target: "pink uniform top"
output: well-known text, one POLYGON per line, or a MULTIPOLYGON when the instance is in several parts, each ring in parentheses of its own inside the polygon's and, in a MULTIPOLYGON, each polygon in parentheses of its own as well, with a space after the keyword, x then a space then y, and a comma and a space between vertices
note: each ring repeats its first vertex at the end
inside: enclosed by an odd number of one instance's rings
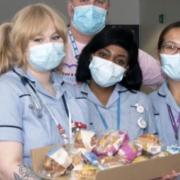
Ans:
MULTIPOLYGON (((75 55, 73 47, 69 37, 68 35, 67 49, 66 52, 66 56, 64 60, 62 71, 62 72, 64 76, 64 80, 70 83, 74 84, 76 83, 75 79, 75 75, 77 67, 77 58, 76 60, 75 55)), ((76 44, 78 48, 78 52, 81 53, 82 50, 86 44, 81 43, 77 41, 76 40, 76 44)))
POLYGON ((148 86, 152 88, 156 88, 160 86, 162 84, 163 78, 162 72, 161 70, 160 61, 157 60, 147 53, 139 49, 139 56, 138 58, 139 64, 141 68, 143 76, 143 85, 148 86))
MULTIPOLYGON (((157 88, 162 83, 163 79, 163 77, 161 71, 161 67, 159 61, 157 60, 147 53, 139 49, 139 56, 138 58, 140 66, 142 71, 143 77, 143 85, 148 86, 152 88, 157 88)), ((75 55, 73 47, 69 37, 68 36, 67 51, 66 56, 64 60, 62 72, 64 76, 64 81, 74 84, 76 84, 75 78, 75 74, 77 66, 77 60, 75 57, 75 55)), ((77 41, 76 40, 76 44, 78 48, 78 52, 80 53, 86 44, 81 43, 77 41)))

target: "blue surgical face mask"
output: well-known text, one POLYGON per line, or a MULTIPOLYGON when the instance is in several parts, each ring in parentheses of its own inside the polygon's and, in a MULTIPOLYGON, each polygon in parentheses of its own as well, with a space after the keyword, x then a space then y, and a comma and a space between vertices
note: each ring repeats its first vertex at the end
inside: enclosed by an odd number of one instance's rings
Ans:
POLYGON ((93 35, 102 30, 105 26, 107 10, 104 9, 93 5, 85 5, 81 6, 76 6, 74 9, 74 13, 72 21, 73 26, 82 33, 88 35, 93 35))
POLYGON ((170 78, 177 81, 180 81, 180 53, 176 53, 178 54, 169 55, 165 54, 160 54, 161 61, 162 67, 163 72, 170 78))
POLYGON ((57 67, 62 61, 65 55, 64 48, 64 44, 62 43, 45 43, 47 44, 43 44, 32 47, 29 50, 28 63, 32 65, 33 67, 39 71, 43 71, 43 72, 51 70, 57 67))
POLYGON ((112 62, 102 58, 95 56, 94 55, 89 66, 90 71, 93 79, 99 86, 104 87, 109 87, 114 85, 122 80, 125 72, 126 70, 125 68, 112 62))

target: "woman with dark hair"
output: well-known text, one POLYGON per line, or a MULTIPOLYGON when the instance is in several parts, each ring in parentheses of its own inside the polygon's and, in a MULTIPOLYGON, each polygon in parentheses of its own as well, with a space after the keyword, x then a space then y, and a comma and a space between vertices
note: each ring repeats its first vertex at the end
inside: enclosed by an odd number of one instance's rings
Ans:
POLYGON ((89 67, 92 57, 93 54, 98 56, 99 57, 106 58, 106 54, 104 50, 107 46, 113 45, 121 47, 126 51, 127 51, 126 56, 128 56, 126 59, 120 56, 117 59, 114 63, 121 66, 126 67, 126 71, 125 75, 122 80, 123 81, 119 81, 120 84, 125 87, 129 90, 139 90, 141 86, 142 82, 142 75, 139 64, 137 59, 138 55, 138 50, 137 45, 134 40, 133 35, 131 32, 124 29, 113 28, 113 29, 106 28, 100 33, 96 35, 93 39, 84 49, 80 56, 76 74, 76 80, 79 82, 86 82, 86 81, 91 79, 91 73, 89 67), (128 61, 124 62, 127 58, 128 58, 128 61))
POLYGON ((79 120, 85 120, 88 124, 90 129, 94 130, 96 133, 100 134, 110 130, 121 130, 127 132, 132 140, 145 132, 155 132, 154 127, 151 120, 152 116, 152 110, 146 95, 138 91, 142 82, 142 74, 138 62, 138 48, 134 40, 133 34, 129 31, 124 29, 110 28, 112 29, 105 29, 96 35, 83 50, 79 58, 76 76, 77 81, 80 82, 73 90, 75 93, 75 99, 77 111, 75 110, 79 116, 79 120))

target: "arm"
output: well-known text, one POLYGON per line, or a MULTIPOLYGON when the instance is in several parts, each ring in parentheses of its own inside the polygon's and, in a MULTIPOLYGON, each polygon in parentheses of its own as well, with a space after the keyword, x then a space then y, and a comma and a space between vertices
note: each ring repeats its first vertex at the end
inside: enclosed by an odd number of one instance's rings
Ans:
POLYGON ((21 162, 22 158, 22 145, 20 143, 8 142, 0 142, 0 175, 1 179, 6 179, 10 180, 13 179, 13 172, 16 172, 18 168, 18 164, 21 162))
POLYGON ((8 141, 2 141, 4 142, 0 142, 0 179, 13 180, 37 180, 39 179, 31 170, 26 167, 22 165, 22 158, 23 148, 21 143, 8 141))
POLYGON ((141 68, 143 76, 143 85, 148 86, 152 88, 156 88, 161 85, 162 81, 163 81, 163 77, 161 71, 161 67, 159 61, 155 59, 150 55, 143 51, 139 49, 139 64, 141 68))
POLYGON ((163 176, 164 177, 159 177, 152 180, 177 180, 177 177, 179 177, 180 173, 177 173, 177 172, 173 170, 172 172, 167 175, 163 176))
POLYGON ((8 79, 4 77, 0 78, 0 100, 1 104, 0 113, 0 179, 3 180, 14 180, 15 178, 15 173, 16 175, 16 179, 29 180, 33 178, 26 178, 27 175, 22 174, 24 173, 27 174, 27 168, 24 168, 22 163, 23 161, 23 146, 24 140, 23 135, 24 137, 23 122, 23 105, 19 98, 19 93, 18 84, 14 83, 13 79, 8 79))

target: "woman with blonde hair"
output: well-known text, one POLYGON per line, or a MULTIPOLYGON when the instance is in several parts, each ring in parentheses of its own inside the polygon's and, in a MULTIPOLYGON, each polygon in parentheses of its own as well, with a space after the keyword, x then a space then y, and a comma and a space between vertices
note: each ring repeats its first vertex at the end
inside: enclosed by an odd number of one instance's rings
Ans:
POLYGON ((62 144, 68 142, 68 107, 66 103, 67 94, 60 77, 56 72, 59 68, 62 61, 65 55, 66 31, 66 26, 63 20, 55 10, 44 4, 39 3, 27 6, 18 12, 10 23, 2 24, 0 27, 0 86, 0 100, 1 104, 0 113, 0 179, 5 179, 12 180, 15 176, 19 179, 37 179, 34 175, 30 173, 26 167, 31 167, 31 161, 30 152, 32 149, 52 144, 62 144))

